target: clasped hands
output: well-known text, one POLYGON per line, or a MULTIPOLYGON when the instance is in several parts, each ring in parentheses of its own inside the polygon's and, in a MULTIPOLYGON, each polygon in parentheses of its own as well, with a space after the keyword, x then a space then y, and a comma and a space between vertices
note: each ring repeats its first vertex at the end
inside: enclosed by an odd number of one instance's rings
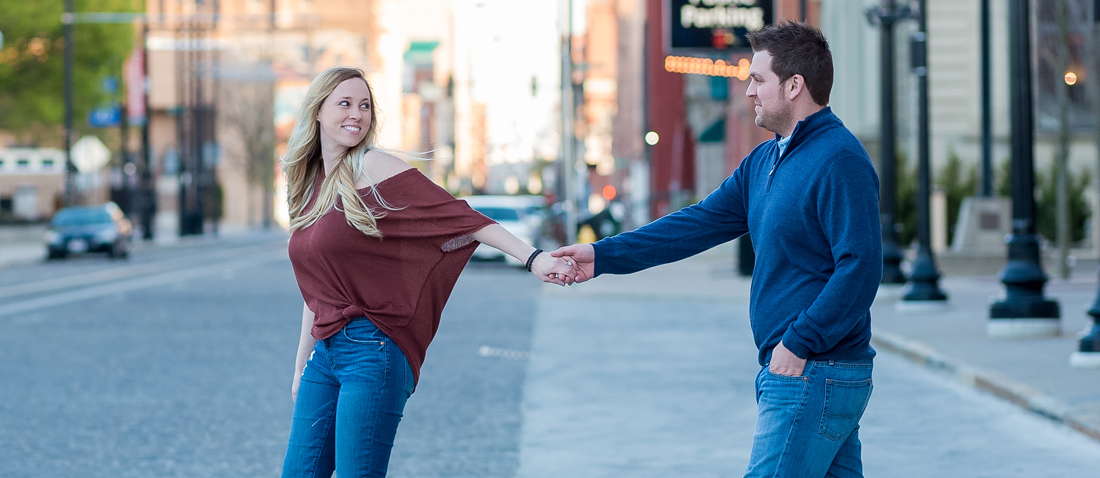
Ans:
POLYGON ((563 286, 584 282, 594 277, 594 266, 595 256, 593 247, 589 244, 576 244, 563 247, 549 253, 543 253, 536 256, 531 266, 531 271, 538 276, 540 280, 549 283, 553 283, 563 286))

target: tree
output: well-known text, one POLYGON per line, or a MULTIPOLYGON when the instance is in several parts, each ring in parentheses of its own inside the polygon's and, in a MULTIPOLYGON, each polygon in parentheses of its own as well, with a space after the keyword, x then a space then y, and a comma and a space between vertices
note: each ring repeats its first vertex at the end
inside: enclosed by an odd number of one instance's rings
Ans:
POLYGON ((947 239, 948 244, 953 243, 957 220, 963 199, 975 195, 978 189, 978 178, 976 166, 972 165, 964 171, 964 165, 954 148, 949 148, 947 162, 940 170, 935 183, 944 194, 946 201, 948 234, 947 239))
MULTIPOLYGON (((264 230, 272 227, 275 169, 274 94, 273 80, 247 79, 243 81, 223 81, 224 94, 219 114, 227 132, 234 136, 223 141, 230 153, 227 158, 233 166, 239 168, 246 176, 250 187, 259 188, 262 193, 261 220, 264 230)), ((247 215, 250 223, 255 216, 254 194, 248 194, 248 208, 247 215)))
MULTIPOLYGON (((63 1, 4 1, 0 18, 0 30, 4 35, 4 48, 0 52, 0 128, 8 131, 22 142, 59 145, 63 142, 64 106, 64 30, 61 21, 63 1)), ((134 26, 129 24, 78 24, 74 25, 73 120, 75 130, 88 129, 83 120, 90 110, 109 100, 101 85, 107 76, 120 76, 122 64, 133 48, 134 26)), ((136 12, 142 3, 131 0, 74 0, 74 12, 136 12)))

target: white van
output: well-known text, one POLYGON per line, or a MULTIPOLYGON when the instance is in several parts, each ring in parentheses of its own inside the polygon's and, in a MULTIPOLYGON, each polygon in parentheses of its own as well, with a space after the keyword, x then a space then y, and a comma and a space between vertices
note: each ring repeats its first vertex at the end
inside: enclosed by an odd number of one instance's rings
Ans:
MULTIPOLYGON (((464 197, 471 207, 497 222, 508 231, 523 241, 536 247, 540 247, 543 225, 545 218, 545 199, 541 196, 532 196, 481 195, 464 197)), ((474 259, 483 260, 503 260, 510 264, 524 266, 522 262, 492 247, 480 244, 474 253, 474 259)))

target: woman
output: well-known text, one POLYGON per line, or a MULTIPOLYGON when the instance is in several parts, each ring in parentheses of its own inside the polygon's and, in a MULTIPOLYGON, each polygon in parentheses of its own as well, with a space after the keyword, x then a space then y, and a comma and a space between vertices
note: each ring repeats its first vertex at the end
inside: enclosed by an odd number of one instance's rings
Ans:
POLYGON ((406 400, 414 390, 426 349, 437 330, 440 314, 454 285, 478 242, 486 243, 524 262, 542 280, 563 285, 573 275, 570 261, 542 254, 431 182, 404 161, 372 147, 377 130, 376 111, 370 87, 359 69, 334 67, 317 76, 309 88, 282 162, 287 177, 291 235, 288 250, 305 303, 292 392, 296 407, 282 476, 331 476, 334 469, 340 477, 385 476, 392 445, 406 400))

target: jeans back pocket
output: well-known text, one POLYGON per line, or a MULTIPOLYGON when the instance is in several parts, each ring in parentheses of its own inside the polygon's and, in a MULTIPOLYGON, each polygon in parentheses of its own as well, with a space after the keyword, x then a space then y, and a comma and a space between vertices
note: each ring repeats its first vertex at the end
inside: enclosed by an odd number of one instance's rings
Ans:
POLYGON ((818 433, 829 440, 836 441, 846 437, 855 429, 865 410, 873 388, 872 381, 869 377, 868 379, 858 381, 846 381, 827 379, 825 385, 825 393, 823 411, 818 433))

